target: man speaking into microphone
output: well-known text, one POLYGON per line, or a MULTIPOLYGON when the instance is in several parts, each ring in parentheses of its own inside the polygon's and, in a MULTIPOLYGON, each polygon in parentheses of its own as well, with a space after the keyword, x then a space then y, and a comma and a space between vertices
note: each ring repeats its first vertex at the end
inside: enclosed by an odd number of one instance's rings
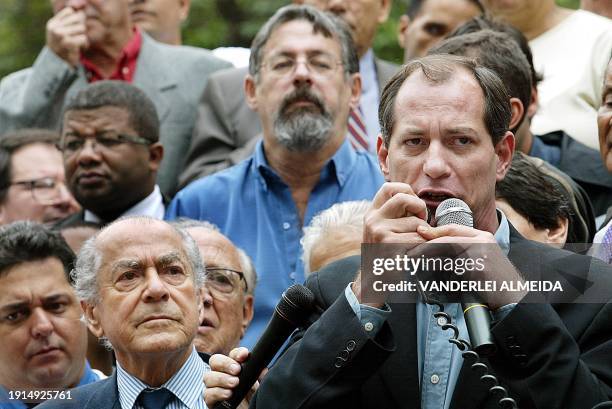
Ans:
MULTIPOLYGON (((591 283, 590 292, 596 292, 598 302, 565 304, 533 303, 523 290, 474 294, 487 303, 493 319, 489 333, 496 350, 488 359, 481 359, 519 408, 589 408, 612 397, 612 306, 609 302, 612 285, 612 268, 595 260, 523 239, 495 206, 495 183, 503 179, 511 163, 515 137, 508 130, 511 114, 508 93, 495 73, 463 57, 436 55, 409 62, 386 86, 378 109, 382 135, 378 138, 378 159, 387 183, 378 192, 366 217, 362 242, 395 244, 448 243, 488 245, 490 262, 479 279, 517 281, 546 277, 573 278, 573 284, 591 283), (473 227, 450 224, 433 227, 426 221, 444 200, 454 197, 465 202, 473 214, 473 227)), ((359 272, 359 257, 339 261, 310 276, 306 284, 313 292, 322 312, 313 324, 292 335, 290 345, 265 377, 251 403, 252 408, 445 408, 497 408, 502 396, 490 391, 492 377, 480 379, 484 372, 472 369, 457 347, 448 341, 453 332, 441 327, 446 323, 433 315, 439 308, 422 303, 365 302, 362 284, 371 282, 373 278, 359 272)), ((211 359, 212 373, 205 375, 207 404, 226 397, 239 372, 231 365, 245 357, 244 351, 232 351, 231 358, 217 355, 211 359)), ((444 305, 461 338, 469 340, 460 304, 444 305)))

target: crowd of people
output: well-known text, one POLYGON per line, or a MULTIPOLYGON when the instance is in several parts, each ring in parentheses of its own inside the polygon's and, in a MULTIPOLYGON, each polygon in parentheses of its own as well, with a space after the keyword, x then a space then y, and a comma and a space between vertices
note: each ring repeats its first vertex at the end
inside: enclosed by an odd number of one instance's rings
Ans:
MULTIPOLYGON (((211 51, 182 44, 181 26, 189 14, 190 0, 51 0, 54 14, 46 25, 46 43, 31 67, 0 78, 0 340, 0 408, 206 408, 230 397, 238 382, 241 365, 264 331, 284 290, 302 282, 314 295, 316 307, 305 324, 297 329, 241 405, 264 408, 493 408, 503 398, 522 408, 590 408, 612 399, 612 9, 604 0, 583 1, 581 10, 568 10, 549 0, 410 0, 398 23, 398 41, 404 52, 402 66, 378 58, 373 49, 377 29, 389 19, 393 0, 293 0, 275 12, 259 30, 248 50, 224 46, 211 51), (423 302, 403 303, 368 298, 363 289, 371 279, 359 255, 370 245, 403 244, 410 246, 443 243, 487 245, 495 262, 479 279, 529 281, 547 276, 572 286, 587 282, 573 302, 534 298, 525 290, 476 294, 488 307, 496 353, 486 358, 484 380, 450 338, 450 323, 438 315, 440 307, 423 302), (473 214, 473 226, 438 225, 430 218, 449 197, 464 200, 473 214), (488 391, 498 383, 503 396, 488 391)), ((470 338, 460 304, 445 303, 445 313, 462 339, 470 338)))

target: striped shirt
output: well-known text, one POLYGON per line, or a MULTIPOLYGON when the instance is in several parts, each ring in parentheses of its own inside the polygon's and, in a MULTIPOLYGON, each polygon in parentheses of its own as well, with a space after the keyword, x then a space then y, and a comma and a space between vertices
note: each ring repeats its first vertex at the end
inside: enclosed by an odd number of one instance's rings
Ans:
MULTIPOLYGON (((158 388, 164 387, 173 393, 175 397, 166 405, 166 409, 206 409, 207 407, 203 398, 204 387, 203 378, 203 374, 209 370, 209 368, 198 355, 194 347, 191 354, 179 370, 165 383, 158 388)), ((142 405, 136 401, 141 392, 145 389, 150 387, 134 376, 131 375, 125 371, 117 361, 117 380, 120 404, 122 409, 143 409, 142 405)))

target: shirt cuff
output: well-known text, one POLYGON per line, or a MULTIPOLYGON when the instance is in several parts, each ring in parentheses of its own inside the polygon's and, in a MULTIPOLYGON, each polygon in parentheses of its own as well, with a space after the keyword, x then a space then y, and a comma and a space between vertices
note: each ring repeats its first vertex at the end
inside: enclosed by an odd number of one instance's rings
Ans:
POLYGON ((345 293, 346 299, 360 321, 364 329, 370 338, 375 337, 391 312, 390 307, 386 304, 380 309, 360 304, 352 290, 351 285, 354 283, 350 282, 345 289, 345 293))

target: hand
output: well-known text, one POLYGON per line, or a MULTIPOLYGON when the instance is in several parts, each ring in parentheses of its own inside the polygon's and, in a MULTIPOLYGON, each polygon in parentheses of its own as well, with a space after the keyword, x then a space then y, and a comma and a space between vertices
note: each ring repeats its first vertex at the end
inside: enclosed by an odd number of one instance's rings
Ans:
MULTIPOLYGON (((211 371, 204 374, 204 382, 206 386, 204 397, 207 407, 211 408, 219 402, 229 399, 232 395, 232 389, 238 385, 239 381, 238 375, 239 375, 241 368, 240 364, 246 361, 250 354, 247 348, 241 347, 231 350, 228 356, 218 354, 212 355, 209 361, 211 371)), ((251 398, 259 387, 259 382, 256 382, 250 390, 245 398, 238 407, 240 409, 247 409, 251 398)), ((265 368, 259 379, 261 380, 267 372, 265 368)))
POLYGON ((70 7, 66 7, 61 10, 48 21, 46 27, 46 45, 57 55, 73 67, 77 66, 79 62, 81 50, 85 49, 89 47, 89 42, 86 33, 86 16, 83 10, 76 11, 70 7))
MULTIPOLYGON (((478 230, 474 228, 453 224, 438 227, 420 226, 416 230, 428 244, 457 244, 461 246, 453 246, 453 252, 461 251, 460 257, 473 259, 484 258, 484 271, 475 270, 465 277, 470 280, 496 281, 499 289, 502 281, 523 281, 522 277, 504 253, 497 243, 494 236, 490 232, 478 230)), ((505 305, 518 302, 526 295, 526 291, 498 291, 483 292, 479 295, 489 306, 493 310, 505 305)))

